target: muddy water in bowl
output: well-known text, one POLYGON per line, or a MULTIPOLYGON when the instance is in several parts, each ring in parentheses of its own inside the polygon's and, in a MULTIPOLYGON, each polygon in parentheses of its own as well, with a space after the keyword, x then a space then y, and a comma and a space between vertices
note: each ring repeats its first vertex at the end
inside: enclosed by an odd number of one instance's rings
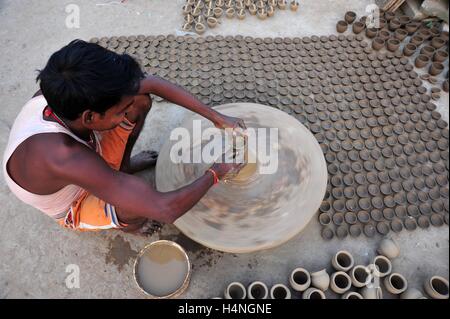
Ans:
POLYGON ((153 298, 169 298, 178 296, 187 288, 190 276, 190 265, 188 257, 182 247, 175 243, 170 241, 161 240, 148 245, 142 250, 137 259, 135 265, 135 278, 138 285, 144 293, 153 298))

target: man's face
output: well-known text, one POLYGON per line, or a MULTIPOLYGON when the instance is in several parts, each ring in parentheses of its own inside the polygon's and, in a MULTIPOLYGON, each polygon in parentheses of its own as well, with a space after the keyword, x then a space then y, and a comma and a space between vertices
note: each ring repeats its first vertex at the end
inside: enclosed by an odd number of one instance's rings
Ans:
POLYGON ((118 126, 121 122, 125 120, 127 112, 131 111, 134 100, 134 96, 123 96, 121 101, 109 109, 103 114, 91 112, 92 119, 88 124, 89 128, 93 130, 100 131, 109 130, 114 128, 118 126))

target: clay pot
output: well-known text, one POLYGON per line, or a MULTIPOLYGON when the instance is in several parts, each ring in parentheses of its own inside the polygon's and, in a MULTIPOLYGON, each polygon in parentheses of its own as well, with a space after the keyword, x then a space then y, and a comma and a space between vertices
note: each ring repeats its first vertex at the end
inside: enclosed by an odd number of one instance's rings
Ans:
POLYGON ((267 11, 267 15, 268 17, 272 17, 275 13, 275 10, 273 6, 268 6, 267 11))
POLYGON ((424 39, 423 37, 419 35, 416 35, 411 37, 410 42, 411 43, 417 46, 423 43, 424 39))
POLYGON ((444 51, 440 50, 439 51, 435 51, 433 58, 433 61, 436 62, 441 62, 441 63, 445 61, 448 57, 448 53, 444 51))
POLYGON ((365 24, 361 22, 355 22, 352 27, 353 33, 357 34, 361 33, 364 29, 365 28, 365 24))
POLYGON ((268 288, 267 287, 263 282, 259 281, 255 281, 248 286, 247 291, 247 295, 249 299, 267 299, 269 294, 268 288))
POLYGON ((395 18, 395 13, 388 11, 384 14, 384 17, 388 22, 395 18))
POLYGON ((263 9, 259 9, 257 15, 258 18, 262 20, 266 19, 267 17, 267 10, 266 12, 265 8, 261 8, 263 9))
POLYGON ((293 11, 297 11, 299 6, 299 3, 296 1, 291 1, 290 5, 290 9, 293 11))
POLYGON ((417 31, 420 25, 417 23, 413 22, 408 24, 405 26, 405 28, 409 35, 411 35, 417 31))
POLYGON ((424 287, 425 291, 431 298, 436 299, 449 299, 449 284, 448 280, 442 277, 438 276, 432 276, 425 281, 424 287))
POLYGON ((187 32, 192 31, 192 24, 190 23, 186 23, 182 26, 182 30, 187 32))
POLYGON ((306 269, 302 268, 297 268, 292 271, 292 272, 289 279, 289 282, 291 286, 295 291, 299 291, 301 292, 306 290, 310 286, 311 282, 311 278, 309 273, 306 269))
POLYGON ((368 38, 372 38, 376 37, 378 33, 378 29, 374 28, 367 28, 366 31, 366 35, 368 38))
POLYGON ((278 0, 278 8, 282 10, 286 9, 287 1, 285 0, 278 0))
POLYGON ((435 76, 441 73, 444 69, 444 65, 441 63, 437 62, 433 62, 430 67, 429 72, 430 75, 435 76))
POLYGON ((355 21, 356 17, 356 13, 352 11, 349 11, 345 13, 345 18, 344 16, 345 21, 349 24, 351 24, 355 21))
POLYGON ((381 18, 379 20, 379 24, 378 28, 381 29, 382 29, 386 26, 387 22, 385 19, 381 18))
POLYGON ((417 35, 421 36, 424 40, 424 41, 429 39, 429 37, 430 39, 432 35, 431 32, 427 29, 420 29, 417 33, 417 35))
POLYGON ((225 6, 228 8, 233 8, 234 6, 234 1, 232 0, 227 0, 229 1, 225 1, 225 6))
POLYGON ((415 60, 415 66, 418 68, 422 68, 426 66, 429 63, 430 59, 428 56, 424 55, 419 55, 415 60))
POLYGON ((434 48, 438 49, 444 46, 446 42, 445 40, 439 37, 435 37, 431 40, 431 44, 434 48))
POLYGON ((425 46, 420 50, 420 54, 427 55, 425 56, 431 57, 433 56, 435 52, 435 48, 431 46, 425 46))
POLYGON ((314 288, 308 288, 302 295, 302 299, 326 299, 326 298, 325 294, 321 290, 314 288))
POLYGON ((371 277, 369 269, 365 266, 361 265, 356 265, 358 266, 353 267, 350 273, 351 280, 354 287, 361 288, 365 286, 370 283, 371 277))
POLYGON ((408 289, 400 295, 400 299, 421 299, 424 297, 422 293, 422 292, 415 288, 410 288, 408 289))
POLYGON ((397 51, 399 49, 400 45, 400 41, 396 39, 389 39, 387 42, 387 47, 388 51, 393 52, 397 51))
POLYGON ((402 29, 398 29, 396 30, 395 30, 394 34, 395 38, 399 40, 399 41, 403 41, 408 35, 408 32, 406 30, 402 29))
POLYGON ((275 284, 270 290, 270 298, 273 299, 291 299, 291 293, 288 287, 282 284, 275 284))
POLYGON ((216 18, 220 18, 223 14, 223 9, 219 7, 217 7, 213 9, 214 15, 216 18))
POLYGON ((373 49, 378 51, 379 50, 384 47, 385 42, 382 38, 378 37, 376 37, 372 42, 372 47, 373 49))
POLYGON ((365 286, 367 287, 362 288, 360 292, 364 299, 382 299, 383 297, 382 289, 379 287, 371 287, 365 286))
POLYGON ((195 0, 187 0, 186 3, 188 5, 193 6, 195 4, 195 0))
POLYGON ((343 294, 348 291, 351 287, 352 284, 351 279, 349 275, 342 271, 338 271, 338 272, 333 273, 330 279, 331 282, 330 285, 331 290, 338 294, 343 294))
POLYGON ((192 12, 192 8, 191 6, 186 4, 186 6, 185 4, 182 8, 183 15, 187 15, 191 13, 192 12))
POLYGON ((351 291, 346 293, 342 296, 342 299, 364 299, 362 295, 356 292, 351 291))
POLYGON ((215 5, 217 7, 218 7, 222 8, 224 5, 224 0, 216 0, 215 5))
POLYGON ((240 9, 237 14, 238 19, 242 20, 245 19, 246 14, 245 13, 245 9, 240 9))
POLYGON ((311 278, 311 285, 323 291, 326 291, 329 287, 330 282, 330 278, 325 268, 323 270, 316 272, 310 274, 311 278))
POLYGON ((258 10, 257 9, 256 5, 254 4, 252 4, 248 9, 251 15, 256 15, 258 10))
POLYGON ((447 79, 443 82, 442 87, 443 91, 448 93, 449 91, 449 80, 447 79))
POLYGON ((201 12, 201 9, 197 7, 196 7, 192 10, 191 14, 195 17, 196 17, 200 16, 201 12))
POLYGON ((389 23, 389 29, 390 31, 394 31, 401 27, 401 25, 400 21, 396 18, 392 19, 389 23))
POLYGON ((405 16, 400 16, 398 19, 398 20, 402 26, 404 26, 410 23, 411 22, 411 18, 409 16, 403 15, 405 16))
POLYGON ((390 37, 390 32, 384 29, 378 32, 378 37, 384 40, 385 41, 387 41, 390 37))
POLYGON ((224 295, 225 299, 245 299, 246 297, 246 290, 243 284, 239 282, 233 282, 229 284, 225 290, 224 295))
POLYGON ((348 26, 348 23, 345 21, 341 20, 340 22, 339 20, 336 26, 336 29, 338 33, 343 33, 347 30, 348 26))
POLYGON ((208 17, 207 19, 207 23, 210 28, 213 28, 217 26, 218 22, 217 18, 213 17, 208 17))
POLYGON ((336 253, 332 260, 332 264, 335 269, 339 271, 343 271, 346 272, 352 268, 354 264, 354 261, 353 256, 347 251, 343 250, 336 253))
POLYGON ((195 31, 199 34, 203 34, 206 30, 206 28, 204 24, 202 23, 196 23, 195 26, 195 31))
POLYGON ((185 23, 189 23, 189 24, 193 23, 195 19, 194 18, 191 14, 187 14, 189 15, 186 15, 184 19, 185 21, 185 23))
POLYGON ((238 11, 246 8, 245 7, 245 6, 242 1, 236 1, 235 7, 238 11))
POLYGON ((408 285, 407 281, 405 277, 398 273, 392 273, 384 279, 384 283, 386 290, 392 294, 393 294, 397 295, 402 293, 407 290, 408 285))
POLYGON ((373 270, 374 268, 373 274, 378 277, 382 278, 390 274, 392 270, 392 265, 389 259, 384 256, 380 255, 375 257, 372 264, 374 265, 373 270))
POLYGON ((229 8, 225 11, 227 18, 231 18, 230 19, 234 17, 235 13, 235 9, 233 8, 229 8))
POLYGON ((400 252, 400 250, 397 244, 391 239, 386 238, 381 241, 379 246, 377 250, 378 253, 390 259, 393 259, 399 256, 400 252))
POLYGON ((409 43, 404 46, 403 53, 406 56, 412 56, 415 52, 417 49, 416 45, 409 43))

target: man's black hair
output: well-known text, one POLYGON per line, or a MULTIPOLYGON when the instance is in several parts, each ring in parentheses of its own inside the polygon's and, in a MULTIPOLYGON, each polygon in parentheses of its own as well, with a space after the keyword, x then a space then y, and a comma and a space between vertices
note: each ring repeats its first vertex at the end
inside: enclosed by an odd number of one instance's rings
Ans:
POLYGON ((140 83, 144 75, 138 63, 130 56, 126 54, 119 55, 96 44, 78 40, 74 40, 51 56, 44 69, 40 70, 36 80, 40 82, 40 88, 50 107, 60 116, 69 120, 76 120, 86 109, 102 114, 120 101, 123 96, 134 95, 138 92, 140 83))

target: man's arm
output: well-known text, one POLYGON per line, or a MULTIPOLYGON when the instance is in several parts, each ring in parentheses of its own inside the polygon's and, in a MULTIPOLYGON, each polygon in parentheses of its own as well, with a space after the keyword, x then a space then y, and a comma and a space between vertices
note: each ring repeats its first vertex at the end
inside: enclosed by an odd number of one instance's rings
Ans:
POLYGON ((149 76, 142 80, 141 83, 139 94, 154 94, 163 98, 171 102, 186 108, 204 117, 213 122, 216 127, 221 128, 236 128, 238 127, 245 128, 244 122, 240 119, 226 116, 216 111, 212 108, 206 105, 196 98, 190 93, 179 86, 156 76, 149 76))
MULTIPOLYGON (((211 172, 207 172, 200 178, 188 185, 177 190, 165 193, 159 192, 152 188, 143 180, 138 177, 113 170, 107 165, 101 157, 77 142, 73 142, 56 151, 58 156, 53 156, 50 165, 51 171, 57 179, 61 180, 68 184, 78 185, 99 198, 117 207, 119 211, 132 212, 129 218, 143 217, 167 223, 172 223, 178 218, 192 208, 205 194, 213 184, 215 178, 211 172)), ((222 176, 232 168, 231 164, 222 164, 216 171, 222 176), (230 165, 229 168, 222 165, 230 165)))

